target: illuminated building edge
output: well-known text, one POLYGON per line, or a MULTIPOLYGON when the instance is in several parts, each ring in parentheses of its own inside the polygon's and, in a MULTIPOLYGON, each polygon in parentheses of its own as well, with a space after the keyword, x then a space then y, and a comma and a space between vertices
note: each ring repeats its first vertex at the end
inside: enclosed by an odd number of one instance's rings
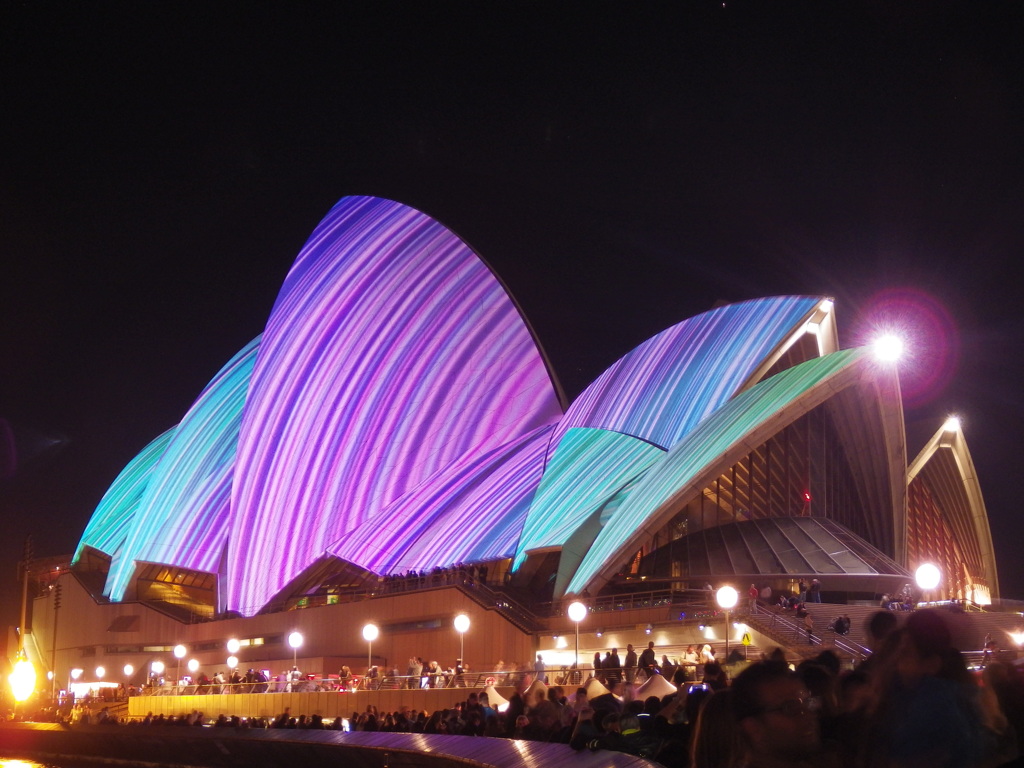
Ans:
MULTIPOLYGON (((74 559, 94 550, 112 558, 105 591, 114 600, 132 598, 132 581, 146 562, 213 573, 219 578, 220 609, 253 615, 333 561, 362 570, 368 577, 507 558, 523 574, 537 567, 536 555, 558 552, 555 595, 599 590, 714 476, 808 412, 851 390, 869 415, 871 438, 854 453, 858 471, 876 473, 866 528, 882 551, 908 567, 907 529, 915 530, 916 510, 907 506, 907 483, 923 476, 938 447, 927 448, 908 474, 897 377, 858 350, 838 351, 831 300, 811 297, 775 297, 719 307, 657 334, 609 367, 565 410, 537 339, 498 280, 469 247, 433 219, 404 205, 374 198, 344 198, 323 220, 297 257, 262 335, 224 367, 177 426, 150 444, 114 481, 83 534, 74 559)), ((960 433, 960 494, 940 493, 929 497, 964 551, 977 553, 968 578, 998 595, 994 557, 981 495, 960 433)), ((914 557, 926 551, 914 540, 914 557)))

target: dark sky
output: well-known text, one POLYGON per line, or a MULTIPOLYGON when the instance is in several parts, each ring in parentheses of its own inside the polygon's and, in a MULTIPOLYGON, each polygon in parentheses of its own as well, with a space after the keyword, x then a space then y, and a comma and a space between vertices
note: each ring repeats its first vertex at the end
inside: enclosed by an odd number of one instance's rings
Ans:
POLYGON ((304 240, 335 201, 346 194, 375 194, 412 204, 457 231, 489 262, 521 303, 570 397, 636 343, 716 302, 776 294, 834 295, 844 346, 858 342, 880 314, 916 324, 919 346, 904 378, 911 457, 950 412, 961 416, 988 505, 1004 594, 1024 599, 1023 525, 1018 507, 1024 335, 1020 257, 1024 234, 1024 6, 1016 2, 704 2, 136 3, 0 2, 0 416, 14 433, 18 465, 0 464, 0 588, 9 620, 18 558, 25 535, 35 533, 37 555, 71 553, 96 503, 118 472, 149 440, 176 422, 220 366, 263 328, 281 282, 304 240))

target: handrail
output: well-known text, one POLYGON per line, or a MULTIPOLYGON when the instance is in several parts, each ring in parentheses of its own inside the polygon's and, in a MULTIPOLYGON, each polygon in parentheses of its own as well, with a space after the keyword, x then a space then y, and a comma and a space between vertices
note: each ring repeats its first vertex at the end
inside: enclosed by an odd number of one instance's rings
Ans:
MULTIPOLYGON (((383 690, 422 690, 459 688, 480 689, 490 686, 519 686, 536 674, 534 670, 502 670, 456 672, 449 670, 415 675, 354 676, 345 682, 334 676, 323 677, 311 676, 295 681, 277 680, 257 682, 220 683, 216 682, 179 684, 168 683, 144 687, 139 695, 165 696, 176 695, 212 695, 256 693, 336 692, 342 693, 383 690)), ((564 669, 545 671, 546 676, 559 684, 571 684, 578 677, 578 684, 594 673, 593 666, 585 666, 576 670, 564 669)))

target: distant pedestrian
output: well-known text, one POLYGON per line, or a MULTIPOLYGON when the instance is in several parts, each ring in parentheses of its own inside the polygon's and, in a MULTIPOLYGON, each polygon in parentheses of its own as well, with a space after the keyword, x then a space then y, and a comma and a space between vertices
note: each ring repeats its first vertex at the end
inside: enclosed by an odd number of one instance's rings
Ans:
POLYGON ((812 581, 809 590, 809 602, 817 603, 821 603, 821 585, 818 579, 812 579, 812 581))
POLYGON ((534 667, 535 667, 535 679, 543 683, 547 683, 546 666, 542 654, 538 653, 536 659, 534 667))

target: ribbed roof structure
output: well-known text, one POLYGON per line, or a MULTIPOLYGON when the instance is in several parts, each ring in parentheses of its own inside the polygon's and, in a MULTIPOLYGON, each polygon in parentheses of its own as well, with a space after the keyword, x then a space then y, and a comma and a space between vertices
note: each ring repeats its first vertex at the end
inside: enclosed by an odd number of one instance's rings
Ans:
MULTIPOLYGON (((252 615, 341 571, 376 576, 470 562, 503 561, 525 577, 547 562, 555 595, 600 590, 669 526, 678 526, 713 486, 721 531, 690 534, 691 545, 725 535, 722 522, 733 522, 744 539, 778 540, 784 529, 810 542, 847 540, 860 555, 840 560, 854 570, 867 560, 902 572, 906 465, 895 371, 880 368, 861 350, 837 350, 831 301, 818 297, 774 297, 718 307, 655 335, 614 363, 566 408, 538 341, 496 275, 460 238, 425 214, 393 201, 369 197, 342 198, 311 234, 286 279, 262 333, 224 366, 177 424, 146 447, 120 474, 99 504, 75 554, 98 551, 111 559, 104 592, 112 600, 132 599, 142 569, 154 565, 216 575, 220 610, 252 615), (785 455, 801 478, 815 473, 802 419, 826 406, 843 471, 829 470, 846 489, 846 501, 816 524, 769 522, 790 484, 771 456, 785 455), (723 508, 722 476, 735 496, 741 480, 766 509, 723 508), (863 541, 843 526, 858 519, 858 503, 871 521, 855 527, 878 541, 863 541)), ((783 555, 760 563, 751 555, 755 567, 788 569, 783 555)), ((806 551, 800 563, 826 562, 818 552, 806 551)), ((970 528, 957 511, 955 526, 970 528)))

